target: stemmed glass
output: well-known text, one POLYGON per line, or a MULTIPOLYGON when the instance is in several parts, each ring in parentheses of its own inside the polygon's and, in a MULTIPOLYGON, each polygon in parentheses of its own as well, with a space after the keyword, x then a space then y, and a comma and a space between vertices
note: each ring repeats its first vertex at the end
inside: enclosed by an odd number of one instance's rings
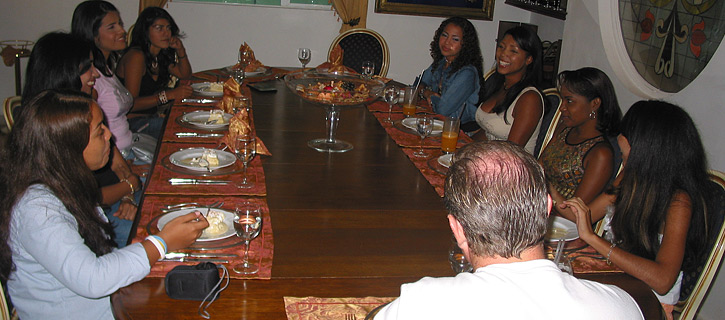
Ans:
POLYGON ((384 89, 384 99, 389 105, 389 110, 387 119, 384 120, 384 122, 389 123, 393 123, 392 117, 392 113, 393 105, 397 103, 399 99, 399 93, 398 88, 392 85, 388 86, 384 89))
POLYGON ((474 269, 471 264, 468 260, 463 253, 461 248, 457 244, 455 237, 452 237, 452 241, 451 246, 449 250, 449 261, 454 272, 457 273, 466 272, 470 272, 474 269))
POLYGON ((234 266, 233 269, 236 273, 245 274, 253 274, 259 272, 259 266, 249 262, 249 249, 251 240, 255 239, 261 232, 263 224, 263 221, 260 207, 256 204, 249 202, 245 202, 241 204, 241 206, 236 208, 233 222, 236 235, 244 241, 245 247, 242 263, 234 266))
POLYGON ((374 62, 370 61, 363 61, 362 64, 362 74, 365 78, 369 79, 373 77, 375 66, 374 62))
POLYGON ((420 115, 416 120, 416 126, 418 134, 421 136, 421 141, 419 150, 412 154, 416 157, 423 158, 428 156, 423 150, 423 142, 426 137, 431 134, 434 124, 434 120, 432 117, 425 115, 420 115))
POLYGON ((299 48, 298 51, 298 58, 300 62, 301 62, 303 66, 302 68, 304 69, 311 59, 311 50, 308 48, 299 48))
POLYGON ((237 188, 250 188, 254 186, 254 182, 248 179, 247 172, 248 165, 256 154, 256 140, 255 136, 251 133, 247 134, 242 134, 238 136, 235 140, 233 149, 235 154, 239 160, 243 163, 243 177, 241 182, 237 184, 237 188))

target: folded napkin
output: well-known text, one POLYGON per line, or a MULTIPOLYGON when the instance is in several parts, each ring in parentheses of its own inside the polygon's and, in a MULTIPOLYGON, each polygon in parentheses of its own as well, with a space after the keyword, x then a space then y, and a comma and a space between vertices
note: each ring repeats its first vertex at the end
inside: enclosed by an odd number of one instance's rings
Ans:
POLYGON ((245 41, 240 47, 239 52, 240 57, 245 57, 243 62, 242 60, 231 68, 238 69, 242 67, 242 65, 247 65, 243 68, 245 72, 254 72, 259 71, 260 68, 265 67, 262 63, 256 59, 253 51, 245 41))
POLYGON ((238 97, 243 96, 240 85, 232 78, 228 78, 224 83, 223 88, 223 96, 221 102, 216 106, 220 109, 229 114, 233 114, 235 106, 235 98, 238 97))
MULTIPOLYGON (((234 147, 233 141, 240 135, 250 134, 254 130, 251 124, 252 123, 248 113, 243 107, 230 119, 229 130, 225 136, 221 138, 219 142, 224 144, 231 149, 234 147)), ((271 154, 264 144, 258 137, 256 140, 256 154, 271 156, 271 154)))
POLYGON ((325 68, 327 72, 347 72, 358 73, 354 69, 347 67, 343 65, 343 59, 344 51, 338 43, 333 49, 330 53, 329 61, 323 63, 316 67, 319 70, 325 70, 325 68))

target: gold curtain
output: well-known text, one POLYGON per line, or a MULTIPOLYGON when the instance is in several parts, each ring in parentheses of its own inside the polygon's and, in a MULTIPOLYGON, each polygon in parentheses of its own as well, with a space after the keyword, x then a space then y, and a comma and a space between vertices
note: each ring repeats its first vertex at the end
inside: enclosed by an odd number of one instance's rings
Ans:
POLYGON ((350 29, 357 28, 366 28, 366 23, 368 0, 330 0, 333 8, 342 21, 342 25, 339 32, 342 33, 350 29))
POLYGON ((163 7, 167 2, 167 0, 139 0, 139 13, 145 9, 145 8, 153 6, 159 7, 163 7))

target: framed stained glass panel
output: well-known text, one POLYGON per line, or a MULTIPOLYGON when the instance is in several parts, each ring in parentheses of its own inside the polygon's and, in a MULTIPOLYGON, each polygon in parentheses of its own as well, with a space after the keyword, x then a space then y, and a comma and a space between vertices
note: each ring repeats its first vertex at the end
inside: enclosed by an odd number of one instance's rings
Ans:
POLYGON ((668 93, 679 92, 695 79, 708 63, 721 42, 725 28, 725 6, 722 0, 619 0, 619 16, 624 47, 638 74, 652 86, 668 93))

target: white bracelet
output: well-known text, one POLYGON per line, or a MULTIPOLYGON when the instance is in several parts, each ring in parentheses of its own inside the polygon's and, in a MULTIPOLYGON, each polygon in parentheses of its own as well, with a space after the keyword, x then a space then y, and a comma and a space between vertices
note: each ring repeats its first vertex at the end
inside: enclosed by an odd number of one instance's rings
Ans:
POLYGON ((160 237, 154 235, 150 235, 145 238, 145 240, 149 240, 157 249, 160 255, 159 259, 157 260, 161 260, 165 258, 166 250, 165 246, 159 240, 160 237))

